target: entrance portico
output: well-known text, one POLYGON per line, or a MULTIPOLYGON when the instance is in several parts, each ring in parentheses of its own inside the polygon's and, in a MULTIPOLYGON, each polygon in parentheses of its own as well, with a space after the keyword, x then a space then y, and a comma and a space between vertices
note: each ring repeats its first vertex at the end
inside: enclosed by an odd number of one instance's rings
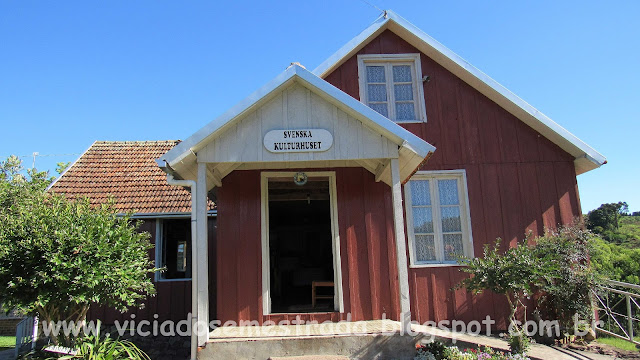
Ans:
MULTIPOLYGON (((197 309, 192 309, 200 322, 209 323, 208 296, 217 296, 220 321, 239 320, 263 322, 283 318, 295 313, 295 307, 283 315, 284 304, 274 310, 272 278, 281 285, 291 286, 291 279, 274 275, 273 261, 277 258, 279 275, 289 266, 297 275, 301 287, 313 280, 331 280, 335 284, 333 307, 316 314, 311 308, 304 311, 307 316, 331 320, 346 319, 349 313, 358 320, 370 320, 383 314, 406 322, 410 321, 409 287, 407 272, 405 225, 402 208, 402 186, 436 148, 299 66, 293 64, 284 73, 168 152, 158 162, 165 171, 176 178, 196 181, 195 208, 196 233, 194 257, 197 309), (314 253, 311 246, 283 260, 283 254, 274 254, 276 244, 269 236, 278 236, 281 245, 290 240, 283 231, 302 231, 285 222, 269 223, 270 179, 274 179, 273 189, 285 181, 280 203, 273 206, 271 211, 282 211, 283 206, 295 207, 295 201, 327 201, 327 206, 308 213, 310 217, 329 215, 327 234, 331 249, 333 275, 318 270, 329 268, 322 264, 302 267, 284 263, 314 253), (208 289, 209 260, 207 256, 206 197, 213 191, 217 198, 218 210, 217 289, 208 289), (294 185, 294 174, 306 178, 304 184, 294 185), (389 299, 384 304, 374 303, 377 298, 389 299), (269 226, 285 229, 279 233, 269 226)), ((322 238, 309 235, 307 242, 323 242, 322 238)), ((206 335, 198 337, 198 344, 203 346, 207 339, 206 335)), ((322 223, 304 231, 323 229, 322 223)))

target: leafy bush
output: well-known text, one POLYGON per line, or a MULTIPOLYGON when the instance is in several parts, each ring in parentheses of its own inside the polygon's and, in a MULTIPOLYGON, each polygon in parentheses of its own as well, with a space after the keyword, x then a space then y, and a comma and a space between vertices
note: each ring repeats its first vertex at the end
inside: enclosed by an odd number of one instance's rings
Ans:
POLYGON ((522 332, 514 332, 509 335, 508 340, 509 348, 513 354, 525 354, 530 350, 531 341, 527 335, 522 332))
POLYGON ((510 309, 509 320, 512 327, 518 329, 516 316, 518 308, 523 305, 524 299, 530 297, 542 283, 545 276, 548 272, 539 261, 532 247, 527 244, 527 239, 504 251, 499 250, 501 239, 497 239, 493 247, 485 245, 483 257, 473 258, 463 258, 458 261, 465 266, 460 270, 474 275, 464 279, 457 285, 457 289, 463 287, 475 294, 488 290, 506 296, 510 309))
POLYGON ((472 274, 470 278, 465 278, 458 286, 476 293, 488 290, 505 295, 510 307, 509 319, 513 333, 512 349, 516 354, 526 350, 528 340, 517 324, 516 311, 524 305, 524 299, 535 295, 538 299, 537 304, 541 313, 549 319, 558 320, 561 326, 568 328, 572 327, 575 313, 582 319, 591 320, 593 312, 591 301, 591 290, 596 287, 600 279, 589 260, 593 250, 596 238, 590 231, 583 229, 579 223, 553 230, 548 230, 544 236, 536 238, 530 243, 527 238, 513 247, 500 251, 500 238, 493 247, 485 246, 483 258, 461 259, 461 263, 467 266, 460 270, 472 274))
MULTIPOLYGON (((94 208, 87 199, 69 200, 60 195, 45 193, 44 189, 50 181, 46 174, 31 170, 27 177, 20 175, 19 161, 0 162, 0 301, 6 308, 37 315, 45 322, 72 321, 76 324, 83 322, 91 302, 125 311, 128 307, 139 305, 148 295, 156 293, 149 275, 156 271, 148 253, 152 246, 148 239, 150 234, 137 232, 138 223, 132 222, 129 216, 120 216, 111 202, 94 208)), ((69 345, 70 337, 62 336, 65 345, 69 345)), ((58 345, 58 337, 52 334, 52 341, 58 345)))
POLYGON ((108 335, 101 337, 99 331, 94 335, 85 336, 76 340, 75 347, 78 351, 76 355, 68 355, 58 358, 61 360, 75 359, 92 360, 118 360, 122 359, 141 360, 145 360, 150 359, 148 355, 141 350, 134 344, 128 340, 113 339, 108 335))
POLYGON ((480 350, 470 349, 461 350, 455 346, 446 347, 440 342, 437 341, 430 344, 436 344, 437 350, 438 352, 442 349, 438 356, 426 350, 426 346, 417 346, 417 353, 414 360, 484 360, 528 360, 529 358, 524 355, 520 354, 503 353, 495 350, 489 347, 484 347, 480 350))
POLYGON ((580 319, 591 320, 593 316, 593 309, 591 301, 591 292, 601 280, 601 276, 597 274, 590 262, 590 258, 593 251, 596 238, 593 233, 584 229, 578 224, 561 227, 556 230, 547 230, 544 236, 537 238, 534 251, 542 266, 548 272, 545 276, 540 287, 540 297, 537 305, 543 315, 550 319, 558 320, 563 327, 572 328, 577 315, 580 319))

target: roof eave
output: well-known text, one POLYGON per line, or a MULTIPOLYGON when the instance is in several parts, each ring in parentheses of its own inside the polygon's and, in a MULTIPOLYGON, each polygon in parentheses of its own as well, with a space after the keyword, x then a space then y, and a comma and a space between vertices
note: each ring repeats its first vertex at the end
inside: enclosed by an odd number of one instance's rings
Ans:
POLYGON ((180 173, 184 170, 188 170, 196 160, 196 152, 206 144, 207 140, 223 132, 229 126, 233 119, 239 117, 265 101, 278 89, 286 86, 292 81, 301 81, 325 94, 332 99, 353 111, 361 119, 399 145, 408 140, 410 149, 420 156, 426 157, 435 151, 435 147, 403 128, 397 125, 388 119, 342 91, 298 65, 292 65, 287 70, 240 102, 229 110, 205 126, 172 149, 156 161, 160 167, 168 166, 180 173))
POLYGON ((372 39, 387 29, 391 30, 460 78, 528 125, 549 139, 574 157, 576 165, 576 173, 580 174, 599 167, 607 162, 604 156, 571 133, 471 64, 405 19, 388 9, 382 16, 366 29, 346 44, 313 71, 318 77, 324 77, 354 55, 372 39))

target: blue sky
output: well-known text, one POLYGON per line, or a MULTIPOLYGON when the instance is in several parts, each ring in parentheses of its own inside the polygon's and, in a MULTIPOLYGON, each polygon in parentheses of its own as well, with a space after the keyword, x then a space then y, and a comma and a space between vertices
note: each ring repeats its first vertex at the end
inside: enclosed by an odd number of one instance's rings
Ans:
MULTIPOLYGON (((139 140, 184 139, 282 71, 295 60, 312 69, 375 20, 380 12, 360 0, 338 1, 113 1, 6 1, 0 2, 0 118, 3 134, 0 143, 0 157, 38 153, 45 155, 80 154, 95 140, 139 140)), ((627 201, 632 211, 640 211, 640 166, 634 154, 640 137, 640 26, 637 17, 640 12, 639 1, 396 1, 368 0, 379 7, 393 9, 605 155, 610 163, 578 178, 584 212, 607 202, 627 201)), ((78 155, 37 157, 36 167, 53 170, 57 161, 73 161, 78 155)))

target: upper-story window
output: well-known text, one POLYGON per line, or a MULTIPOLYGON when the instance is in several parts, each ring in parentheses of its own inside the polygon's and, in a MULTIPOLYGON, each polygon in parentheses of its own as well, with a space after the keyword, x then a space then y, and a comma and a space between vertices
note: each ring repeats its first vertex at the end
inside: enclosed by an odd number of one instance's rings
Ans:
POLYGON ((397 122, 417 122, 426 121, 426 115, 422 82, 422 77, 419 54, 367 54, 358 56, 360 99, 374 110, 388 118, 397 122))

